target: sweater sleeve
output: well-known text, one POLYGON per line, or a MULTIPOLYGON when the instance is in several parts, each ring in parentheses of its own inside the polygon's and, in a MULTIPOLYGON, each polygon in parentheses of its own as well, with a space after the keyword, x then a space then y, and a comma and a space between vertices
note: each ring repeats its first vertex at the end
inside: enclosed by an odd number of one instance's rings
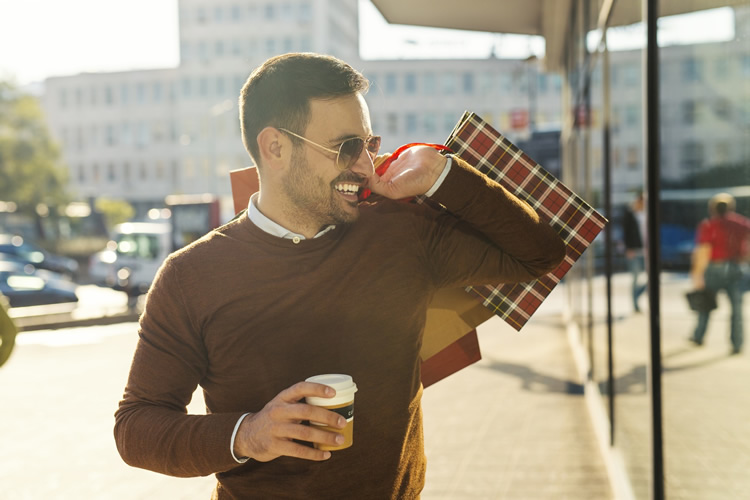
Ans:
POLYGON ((454 157, 455 161, 446 179, 431 199, 446 207, 451 216, 444 217, 428 240, 432 247, 427 249, 432 255, 439 286, 458 286, 505 282, 523 282, 535 279, 555 269, 565 256, 565 244, 555 230, 535 212, 529 204, 523 201, 461 159, 454 157))
POLYGON ((124 395, 115 414, 114 436, 118 450, 124 461, 132 466, 179 477, 202 476, 230 469, 238 465, 231 455, 230 440, 235 425, 242 413, 188 415, 186 407, 207 369, 207 357, 199 331, 193 323, 183 300, 174 259, 170 258, 164 263, 149 292, 148 303, 140 321, 139 338, 124 395))

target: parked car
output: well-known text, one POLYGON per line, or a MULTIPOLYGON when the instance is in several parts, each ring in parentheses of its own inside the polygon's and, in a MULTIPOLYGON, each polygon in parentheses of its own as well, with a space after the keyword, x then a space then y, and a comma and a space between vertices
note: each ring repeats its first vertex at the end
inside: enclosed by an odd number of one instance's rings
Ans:
POLYGON ((78 262, 74 259, 62 256, 51 253, 17 235, 4 234, 0 234, 0 254, 5 254, 11 256, 15 259, 28 263, 39 269, 43 269, 53 271, 64 275, 73 278, 76 274, 78 270, 78 262))
POLYGON ((135 296, 147 292, 160 266, 173 248, 171 243, 172 229, 170 224, 161 222, 132 222, 118 225, 113 231, 112 239, 104 250, 95 254, 90 258, 88 271, 90 279, 97 284, 102 284, 135 296))
POLYGON ((91 256, 88 265, 88 276, 92 283, 108 286, 127 293, 131 298, 147 292, 160 266, 169 254, 191 243, 220 225, 220 202, 214 195, 171 195, 164 200, 170 214, 168 218, 146 222, 128 222, 116 225, 105 249, 91 256))
POLYGON ((10 307, 19 307, 60 303, 78 302, 76 291, 77 285, 59 274, 50 271, 37 269, 30 264, 5 260, 0 260, 0 294, 5 296, 8 300, 10 307))

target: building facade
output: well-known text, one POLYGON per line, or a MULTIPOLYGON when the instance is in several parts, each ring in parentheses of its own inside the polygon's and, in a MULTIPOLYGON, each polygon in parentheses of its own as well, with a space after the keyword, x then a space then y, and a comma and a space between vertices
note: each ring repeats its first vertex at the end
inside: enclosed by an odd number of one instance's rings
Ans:
MULTIPOLYGON (((252 164, 239 135, 237 96, 250 71, 272 55, 293 51, 311 51, 332 54, 353 64, 372 81, 368 99, 375 132, 384 136, 383 151, 414 141, 443 142, 465 109, 478 113, 515 142, 529 139, 533 131, 561 130, 563 120, 574 118, 572 111, 563 112, 561 75, 543 72, 539 61, 494 58, 475 60, 389 60, 367 61, 359 59, 358 0, 233 1, 180 0, 179 5, 180 63, 176 68, 54 77, 46 80, 43 103, 53 135, 61 144, 73 192, 82 199, 100 196, 125 199, 142 209, 160 205, 167 194, 213 193, 227 198, 230 194, 228 171, 252 164)), ((667 179, 678 179, 707 165, 738 162, 748 157, 747 141, 738 140, 750 112, 736 105, 736 83, 750 76, 750 62, 742 45, 735 42, 669 47, 662 49, 663 125, 664 129, 663 172, 667 179)), ((612 88, 617 95, 612 110, 613 168, 621 179, 615 201, 624 203, 632 190, 642 187, 644 158, 641 101, 641 50, 611 52, 612 88)), ((590 127, 595 130, 601 123, 601 72, 593 71, 590 127)), ((591 164, 602 163, 602 136, 591 134, 591 164)), ((596 202, 602 184, 601 169, 593 169, 590 180, 596 202)), ((747 25, 738 21, 738 32, 747 25)))
POLYGON ((168 194, 213 193, 223 197, 230 196, 229 171, 252 164, 243 147, 239 131, 237 97, 250 71, 272 55, 293 51, 310 51, 331 54, 352 63, 372 81, 368 99, 375 131, 384 137, 383 150, 392 150, 402 144, 417 141, 443 142, 466 108, 479 113, 516 141, 529 137, 531 129, 560 129, 560 76, 540 73, 538 63, 494 58, 482 60, 419 60, 365 61, 359 59, 358 0, 306 0, 283 2, 256 1, 210 2, 199 0, 179 1, 180 59, 179 67, 155 70, 83 74, 46 79, 43 104, 53 136, 61 143, 73 192, 82 199, 101 196, 128 200, 143 213, 150 207, 159 206, 168 194))

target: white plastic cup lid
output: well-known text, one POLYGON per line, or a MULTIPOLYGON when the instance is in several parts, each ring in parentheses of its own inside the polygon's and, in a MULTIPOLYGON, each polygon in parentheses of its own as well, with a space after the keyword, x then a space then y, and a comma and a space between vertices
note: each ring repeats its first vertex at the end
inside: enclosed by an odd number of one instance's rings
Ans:
POLYGON ((357 387, 351 376, 343 374, 324 374, 310 377, 305 380, 308 382, 312 382, 330 386, 336 391, 336 395, 332 398, 316 397, 306 397, 305 399, 308 404, 319 406, 332 406, 342 404, 353 400, 357 387))

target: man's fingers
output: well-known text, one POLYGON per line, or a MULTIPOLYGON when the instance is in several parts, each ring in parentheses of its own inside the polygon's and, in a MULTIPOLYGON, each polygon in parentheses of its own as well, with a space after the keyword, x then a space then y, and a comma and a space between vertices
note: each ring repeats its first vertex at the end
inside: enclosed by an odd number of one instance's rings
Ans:
POLYGON ((295 403, 306 397, 310 396, 328 398, 335 396, 335 390, 328 386, 312 382, 300 382, 280 392, 275 398, 287 403, 295 403))
POLYGON ((335 427, 343 428, 346 424, 345 419, 336 413, 317 406, 307 404, 301 401, 306 397, 310 396, 328 398, 335 396, 335 390, 328 386, 321 384, 309 382, 300 382, 280 393, 275 400, 280 404, 274 404, 273 400, 269 406, 270 416, 275 422, 308 420, 335 427))
POLYGON ((310 460, 325 460, 329 458, 330 454, 307 445, 296 442, 297 441, 327 445, 333 447, 343 444, 344 435, 329 431, 313 425, 291 424, 279 424, 274 426, 268 440, 262 445, 256 458, 262 461, 270 460, 279 456, 287 456, 310 460))
POLYGON ((324 408, 304 403, 303 399, 310 396, 328 398, 335 396, 335 390, 325 385, 311 382, 300 382, 282 391, 259 412, 242 421, 235 446, 236 450, 241 454, 262 461, 268 461, 284 455, 312 460, 326 460, 331 454, 295 443, 293 440, 336 446, 343 443, 343 436, 335 432, 331 432, 312 424, 303 426, 302 421, 313 422, 336 429, 343 429, 346 425, 346 420, 341 416, 324 408))
POLYGON ((289 439, 275 439, 265 447, 259 451, 257 455, 253 457, 256 461, 265 462, 273 460, 281 456, 285 456, 302 459, 318 461, 327 460, 330 456, 330 452, 317 449, 305 444, 298 443, 289 439))
POLYGON ((323 429, 315 425, 289 424, 278 431, 284 436, 278 436, 282 439, 290 439, 307 442, 335 446, 343 444, 344 440, 343 434, 338 433, 323 429))
POLYGON ((272 421, 278 423, 293 422, 297 422, 305 420, 337 428, 343 428, 346 424, 346 420, 341 415, 326 409, 302 403, 294 403, 296 404, 276 405, 269 407, 269 416, 272 421))
POLYGON ((278 454, 280 456, 287 456, 302 459, 316 461, 321 461, 328 460, 331 455, 331 451, 325 451, 291 441, 284 441, 279 443, 278 454))

